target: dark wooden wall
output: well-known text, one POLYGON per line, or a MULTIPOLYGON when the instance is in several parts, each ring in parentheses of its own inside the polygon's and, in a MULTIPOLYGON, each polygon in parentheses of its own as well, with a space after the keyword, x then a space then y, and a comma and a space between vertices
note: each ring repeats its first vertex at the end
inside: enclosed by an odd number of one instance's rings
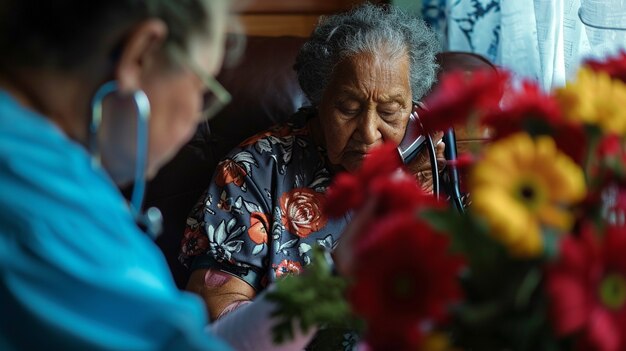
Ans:
MULTIPOLYGON (((244 27, 245 33, 249 35, 270 36, 279 36, 288 35, 304 37, 308 37, 318 20, 320 16, 347 10, 357 4, 364 2, 363 0, 250 0, 246 4, 239 12, 239 19, 244 27)), ((371 1, 375 3, 385 3, 388 1, 371 1)))

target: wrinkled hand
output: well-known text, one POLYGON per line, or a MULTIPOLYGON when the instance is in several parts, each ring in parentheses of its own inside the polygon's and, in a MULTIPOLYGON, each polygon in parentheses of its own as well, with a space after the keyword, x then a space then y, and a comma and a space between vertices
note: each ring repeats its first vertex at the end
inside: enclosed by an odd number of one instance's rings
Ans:
MULTIPOLYGON (((430 195, 433 191, 433 183, 432 170, 430 161, 428 148, 424 148, 407 167, 412 174, 413 173, 424 191, 430 195)), ((436 145, 436 156, 439 172, 441 173, 446 164, 445 155, 444 157, 445 144, 441 141, 443 136, 443 132, 437 132, 433 137, 433 141, 436 145)))

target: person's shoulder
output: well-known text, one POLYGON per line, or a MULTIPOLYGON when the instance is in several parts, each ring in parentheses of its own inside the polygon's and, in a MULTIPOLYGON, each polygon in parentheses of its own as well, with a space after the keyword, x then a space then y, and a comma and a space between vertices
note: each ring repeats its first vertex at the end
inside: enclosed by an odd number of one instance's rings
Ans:
POLYGON ((246 139, 239 144, 241 148, 256 144, 261 141, 268 141, 274 139, 280 139, 285 140, 294 136, 306 137, 310 134, 307 126, 307 122, 315 113, 315 109, 308 107, 303 107, 293 114, 287 121, 277 124, 246 139))
POLYGON ((119 210, 123 207, 123 199, 102 168, 94 163, 85 148, 69 138, 47 118, 25 109, 16 104, 14 100, 8 100, 5 94, 0 94, 0 207, 9 210, 15 220, 44 220, 56 221, 54 217, 64 211, 68 211, 63 217, 70 218, 79 212, 97 208, 102 209, 107 204, 119 210))
POLYGON ((256 183, 273 183, 276 177, 285 179, 279 183, 289 183, 286 179, 308 177, 310 173, 315 173, 321 162, 320 152, 314 142, 309 130, 307 122, 311 116, 311 110, 302 109, 293 115, 288 121, 274 126, 249 138, 225 155, 218 164, 214 175, 216 183, 219 186, 232 182, 242 187, 247 180, 256 183))
POLYGON ((13 158, 36 157, 37 155, 49 157, 53 157, 58 153, 67 153, 67 148, 71 141, 56 125, 47 118, 22 106, 6 92, 0 90, 0 156, 6 159, 13 158))
POLYGON ((38 180, 46 183, 50 183, 56 180, 67 180, 73 184, 79 178, 88 179, 96 170, 90 156, 83 146, 70 139, 57 127, 51 122, 43 117, 35 117, 15 118, 12 122, 13 126, 7 126, 2 115, 0 119, 0 157, 0 167, 4 168, 3 179, 13 177, 24 180, 38 180))

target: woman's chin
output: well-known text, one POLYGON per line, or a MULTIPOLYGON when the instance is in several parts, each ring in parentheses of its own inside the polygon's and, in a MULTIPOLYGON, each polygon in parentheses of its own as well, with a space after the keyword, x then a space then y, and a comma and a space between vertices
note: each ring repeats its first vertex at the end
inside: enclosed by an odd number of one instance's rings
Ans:
POLYGON ((340 167, 349 172, 353 172, 359 169, 361 166, 365 158, 366 154, 360 153, 350 153, 349 157, 348 157, 341 163, 340 167))

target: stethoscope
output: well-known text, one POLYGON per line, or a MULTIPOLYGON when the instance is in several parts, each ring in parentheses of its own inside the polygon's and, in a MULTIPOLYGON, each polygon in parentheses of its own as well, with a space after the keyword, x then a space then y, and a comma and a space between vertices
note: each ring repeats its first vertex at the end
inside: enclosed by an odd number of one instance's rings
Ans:
MULTIPOLYGON (((423 127, 418 114, 419 110, 426 110, 426 106, 420 102, 416 102, 410 115, 404 138, 398 147, 398 151, 402 160, 406 164, 412 161, 425 146, 428 151, 431 166, 433 182, 433 195, 439 200, 441 189, 441 181, 436 156, 436 146, 430 134, 421 134, 423 127)), ((464 213, 464 207, 460 190, 460 185, 458 171, 455 166, 446 167, 448 177, 447 186, 449 195, 453 203, 459 212, 464 213)), ((442 140, 445 145, 444 155, 447 161, 455 161, 457 157, 456 139, 454 129, 450 128, 444 132, 442 140)))
MULTIPOLYGON (((160 210, 154 207, 150 207, 144 212, 141 211, 145 190, 146 181, 145 178, 147 159, 148 139, 148 125, 150 114, 150 103, 146 94, 141 90, 137 90, 131 94, 136 106, 137 122, 136 156, 133 189, 129 206, 131 214, 138 225, 143 228, 150 237, 156 239, 163 229, 163 218, 160 210)), ((92 101, 92 118, 89 127, 90 138, 89 141, 89 148, 94 166, 101 167, 101 157, 97 137, 97 133, 102 120, 102 109, 103 99, 108 95, 118 90, 118 84, 114 81, 110 81, 102 85, 96 92, 92 101)))

